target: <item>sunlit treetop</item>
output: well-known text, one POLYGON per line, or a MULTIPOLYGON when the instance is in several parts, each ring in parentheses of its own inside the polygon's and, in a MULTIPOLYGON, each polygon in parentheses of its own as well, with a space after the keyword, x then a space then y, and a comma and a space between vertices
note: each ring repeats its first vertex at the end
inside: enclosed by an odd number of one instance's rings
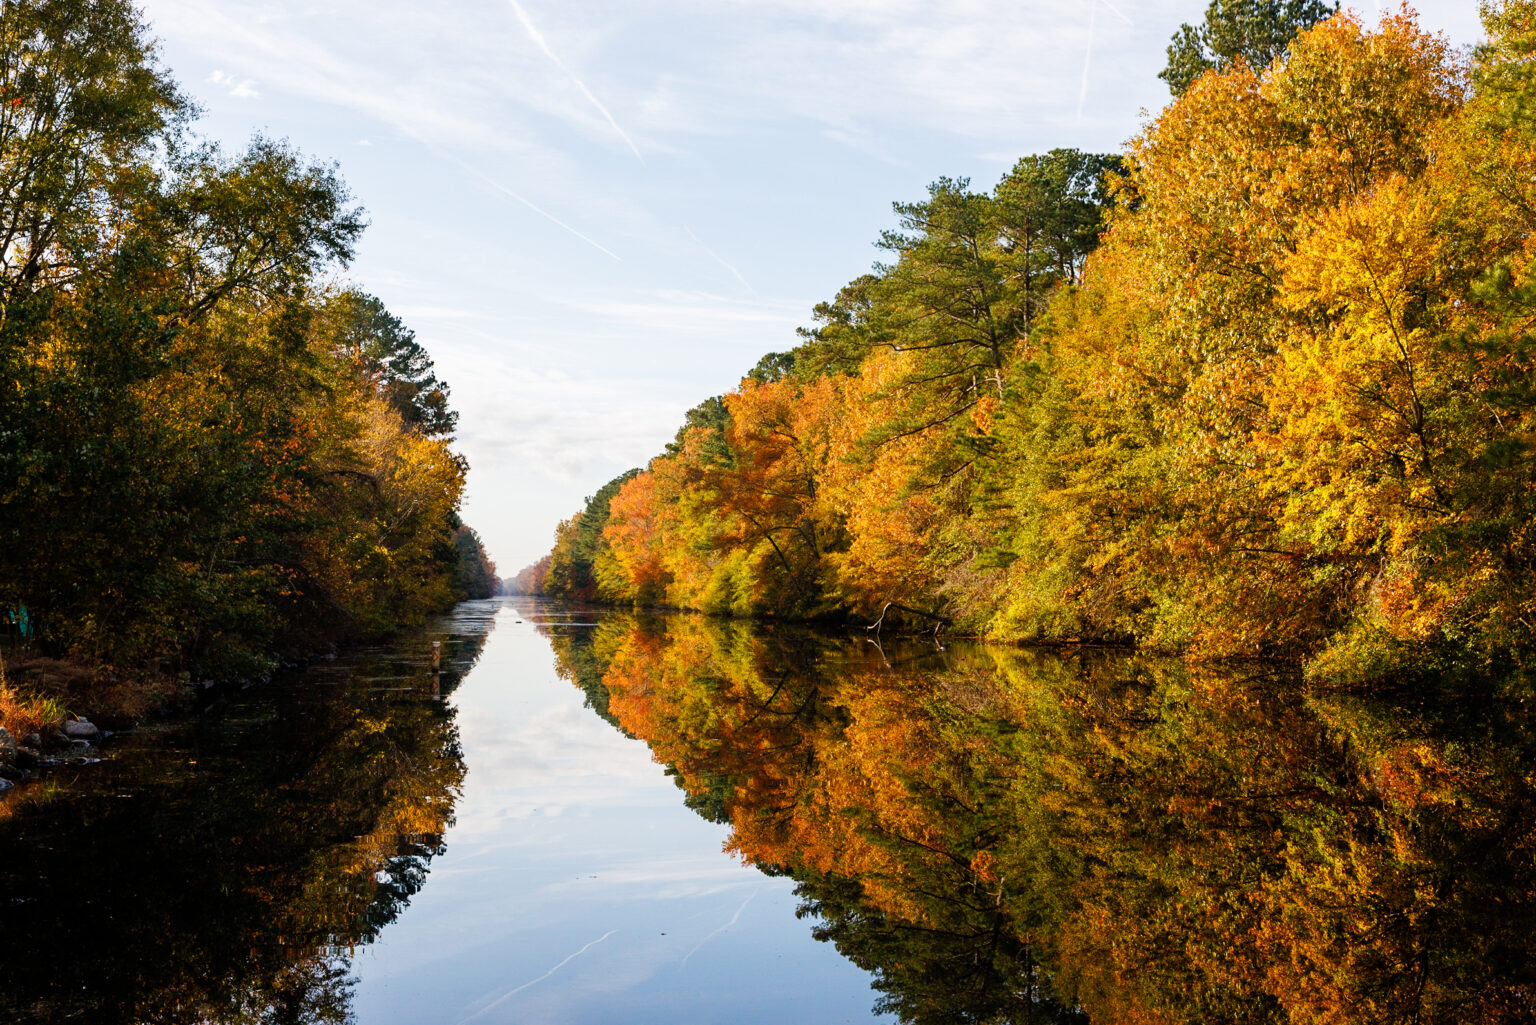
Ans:
POLYGON ((1338 11, 1338 4, 1329 5, 1321 0, 1212 0, 1200 27, 1182 24, 1168 47, 1168 65, 1159 75, 1175 96, 1182 95, 1193 82, 1208 70, 1225 71, 1241 60, 1253 69, 1263 69, 1285 54, 1290 43, 1299 32, 1324 20, 1338 11))

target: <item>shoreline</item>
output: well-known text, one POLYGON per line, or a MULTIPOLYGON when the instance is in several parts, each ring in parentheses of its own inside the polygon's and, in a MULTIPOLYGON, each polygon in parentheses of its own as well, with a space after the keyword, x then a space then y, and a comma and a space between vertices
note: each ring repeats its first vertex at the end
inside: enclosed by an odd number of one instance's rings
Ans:
POLYGON ((634 615, 688 615, 729 622, 746 623, 769 628, 779 624, 843 634, 852 639, 865 639, 876 643, 881 636, 905 640, 966 641, 990 647, 1009 649, 1041 649, 1061 652, 1080 651, 1101 651, 1156 658, 1174 659, 1193 664, 1259 663, 1297 668, 1307 663, 1307 654, 1278 652, 1205 656, 1191 654, 1188 649, 1150 647, 1133 642, 1103 639, 1055 638, 1013 639, 988 634, 935 632, 931 629, 904 627, 887 627, 881 632, 875 626, 845 614, 816 617, 798 617, 771 615, 743 615, 667 605, 638 605, 595 598, 571 598, 549 594, 505 593, 501 597, 512 599, 535 599, 634 615))
POLYGON ((113 740, 152 724, 191 718, 212 704, 224 693, 270 682, 277 673, 293 672, 332 658, 349 646, 368 643, 380 638, 348 638, 319 645, 303 657, 281 661, 260 676, 224 680, 194 679, 187 671, 175 676, 157 670, 128 674, 112 666, 94 666, 71 659, 54 659, 24 649, 0 653, 0 687, 10 704, 34 708, 56 706, 62 715, 20 734, 0 724, 0 804, 20 789, 44 782, 53 770, 96 764, 106 760, 113 740))

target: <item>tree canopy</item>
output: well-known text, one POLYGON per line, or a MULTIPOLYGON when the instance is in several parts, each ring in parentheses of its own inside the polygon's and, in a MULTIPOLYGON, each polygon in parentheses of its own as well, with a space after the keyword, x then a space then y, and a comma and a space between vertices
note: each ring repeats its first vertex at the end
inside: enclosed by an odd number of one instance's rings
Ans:
POLYGON ((1206 71, 1226 71, 1240 61, 1256 71, 1269 67, 1284 56, 1296 35, 1339 12, 1337 0, 1331 7, 1323 0, 1211 0, 1203 22, 1197 26, 1182 24, 1167 48, 1168 64, 1159 74, 1175 97, 1181 95, 1206 71))
POLYGON ((90 662, 214 675, 247 673, 324 638, 390 630, 455 600, 466 561, 486 564, 477 539, 453 539, 466 466, 446 445, 455 417, 424 349, 379 300, 334 280, 350 260, 366 219, 334 166, 310 159, 285 142, 260 135, 232 155, 190 133, 191 105, 162 66, 138 10, 126 0, 8 0, 0 26, 0 459, 0 611, 25 617, 44 649, 90 662))

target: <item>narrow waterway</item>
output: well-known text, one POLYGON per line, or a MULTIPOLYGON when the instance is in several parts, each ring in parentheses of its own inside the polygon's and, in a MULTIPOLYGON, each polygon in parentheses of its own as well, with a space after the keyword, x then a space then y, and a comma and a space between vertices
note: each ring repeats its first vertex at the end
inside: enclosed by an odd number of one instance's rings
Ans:
POLYGON ((519 599, 469 603, 427 629, 216 700, 199 715, 114 739, 102 764, 62 767, 0 803, 0 1021, 24 1023, 447 1023, 1047 1023, 1529 1023, 1536 968, 1536 734, 1520 683, 1468 671, 1349 690, 1326 690, 1275 664, 1194 665, 1109 652, 1046 653, 972 644, 850 636, 684 615, 644 616, 519 599), (431 667, 431 641, 444 643, 440 672, 431 667))
POLYGON ((700 818, 641 741, 626 737, 585 706, 585 693, 558 675, 549 636, 590 632, 590 616, 492 601, 468 603, 425 631, 343 656, 219 701, 194 719, 144 727, 109 744, 102 764, 61 768, 0 804, 0 1019, 9 1022, 338 1022, 381 1023, 844 1022, 872 1020, 869 978, 796 920, 792 880, 765 876, 722 851, 726 827, 700 818), (442 671, 430 669, 430 640, 444 640, 442 671))

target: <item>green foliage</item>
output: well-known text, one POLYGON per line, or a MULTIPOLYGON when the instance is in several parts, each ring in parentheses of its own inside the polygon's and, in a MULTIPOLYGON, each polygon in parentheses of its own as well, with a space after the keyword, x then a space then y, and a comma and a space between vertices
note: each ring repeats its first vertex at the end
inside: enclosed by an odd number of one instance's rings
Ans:
POLYGON ((584 509, 575 516, 561 524, 545 578, 539 593, 574 599, 591 599, 598 594, 596 567, 602 532, 609 519, 609 504, 624 483, 640 471, 631 470, 610 481, 588 498, 584 509))
POLYGON ((435 376, 433 362, 412 331, 400 319, 389 313, 380 300, 353 288, 330 298, 325 314, 336 317, 335 338, 342 353, 358 362, 364 373, 374 380, 380 393, 411 429, 429 437, 452 435, 459 415, 448 407, 448 386, 435 376))
POLYGON ((794 372, 796 360, 793 352, 774 352, 766 354, 747 374, 746 378, 761 384, 779 381, 794 372))
POLYGON ((1262 70, 1283 56, 1297 34, 1338 12, 1337 2, 1331 7, 1323 0, 1211 0, 1203 23, 1198 26, 1182 24, 1168 47, 1168 64, 1160 74, 1174 96, 1182 95, 1194 81, 1207 71, 1225 71, 1240 60, 1253 70, 1262 70))
POLYGON ((1530 71, 1530 58, 1536 51, 1536 5, 1529 0, 1480 0, 1479 8, 1488 38, 1477 50, 1474 77, 1479 93, 1492 101, 1490 114, 1500 125, 1529 136, 1533 131, 1530 113, 1536 104, 1536 78, 1530 71))
POLYGON ((1055 149, 1046 154, 1023 157, 994 190, 1001 247, 1010 257, 1007 265, 1025 299, 1025 330, 1034 324, 1037 309, 1042 309, 1051 290, 1062 283, 1078 284, 1088 257, 1097 246, 1111 205, 1110 182, 1123 172, 1123 160, 1116 156, 1084 153, 1071 149, 1055 149))
POLYGON ((496 565, 488 554, 477 532, 460 522, 453 530, 452 539, 454 558, 452 572, 454 593, 459 600, 484 599, 495 596, 501 589, 501 582, 496 573, 496 565))
MULTIPOLYGON (((712 396, 687 411, 684 420, 673 441, 667 444, 665 450, 667 455, 676 455, 682 451, 691 432, 698 431, 702 440, 704 459, 729 462, 730 456, 729 451, 724 442, 725 433, 730 423, 730 416, 722 396, 712 396)), ((773 363, 773 355, 764 357, 764 362, 773 363)))
POLYGON ((451 577, 462 560, 451 535, 465 467, 441 439, 454 422, 424 351, 378 301, 353 290, 331 294, 321 280, 349 260, 365 222, 334 167, 310 161, 287 144, 260 137, 232 157, 187 135, 188 105, 158 63, 134 7, 109 0, 21 0, 6 3, 0 34, 0 423, 0 599, 32 609, 44 647, 94 660, 229 675, 260 671, 276 647, 297 648, 326 636, 389 630, 453 599, 451 577))
POLYGON ((155 59, 153 43, 129 0, 23 0, 6 5, 0 24, 0 218, 0 326, 26 296, 71 280, 91 264, 109 256, 115 231, 131 224, 130 210, 153 197, 157 180, 147 163, 154 154, 172 152, 193 109, 155 59))
POLYGON ((826 376, 857 374, 873 341, 870 317, 875 305, 874 289, 880 278, 867 273, 841 289, 835 301, 818 303, 812 312, 818 327, 796 329, 803 340, 793 351, 795 375, 804 381, 826 376))

